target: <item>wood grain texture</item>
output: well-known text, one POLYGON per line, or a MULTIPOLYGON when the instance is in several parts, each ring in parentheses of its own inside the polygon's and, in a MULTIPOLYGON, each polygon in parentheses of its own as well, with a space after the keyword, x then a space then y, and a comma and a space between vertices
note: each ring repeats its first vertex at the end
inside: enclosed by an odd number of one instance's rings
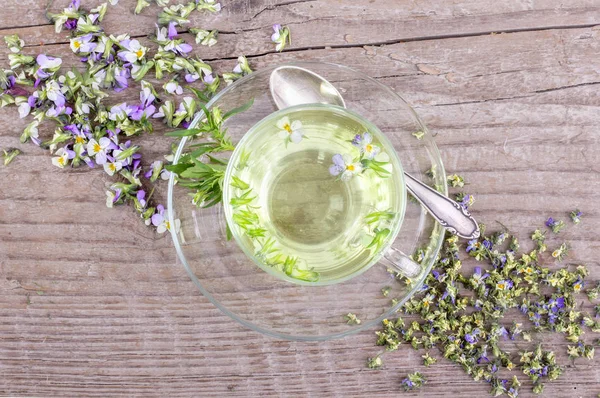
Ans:
MULTIPOLYGON (((24 123, 12 108, 0 110, 0 148, 19 147, 25 152, 8 167, 0 167, 0 396, 303 396, 330 397, 399 395, 401 377, 415 370, 425 371, 430 380, 424 390, 407 396, 487 396, 487 384, 472 382, 458 367, 443 360, 429 369, 422 368, 420 354, 406 346, 385 355, 383 371, 366 370, 365 359, 378 353, 373 330, 340 340, 323 343, 278 342, 250 331, 230 320, 199 294, 178 262, 169 238, 154 235, 129 208, 105 209, 104 190, 109 181, 100 170, 57 170, 42 149, 17 144, 24 123)), ((213 48, 198 48, 196 53, 222 71, 231 69, 238 54, 248 54, 254 68, 294 59, 314 59, 351 65, 391 86, 413 104, 435 136, 448 171, 462 173, 470 184, 466 188, 477 197, 473 215, 493 228, 506 225, 526 242, 527 236, 549 216, 562 217, 576 207, 586 214, 583 222, 549 241, 550 247, 568 239, 573 248, 569 263, 589 265, 591 279, 600 280, 600 240, 595 233, 600 223, 600 94, 600 4, 595 0, 554 1, 390 1, 376 0, 224 1, 222 14, 196 16, 193 25, 221 30, 220 43, 213 48), (269 41, 271 23, 289 24, 294 41, 289 51, 276 55, 269 41)), ((47 1, 7 0, 0 14, 0 35, 19 33, 27 41, 27 53, 47 52, 64 57, 65 63, 76 65, 63 34, 54 34, 43 14, 47 1)), ((567 372, 557 381, 547 385, 544 397, 594 397, 600 390, 598 361, 566 359, 566 342, 557 335, 535 336, 556 351, 567 372)), ((106 30, 144 36, 152 33, 157 7, 152 7, 136 18, 130 13, 134 2, 123 0, 106 15, 106 30)), ((170 146, 159 131, 140 140, 149 161, 159 158, 170 146)), ((133 89, 110 98, 114 103, 137 97, 133 89)), ((7 50, 0 48, 0 62, 6 64, 7 50)), ((506 348, 518 352, 523 343, 515 343, 506 348)), ((55 1, 51 8, 58 9, 68 2, 55 1)), ((582 307, 589 311, 592 306, 585 300, 582 307)), ((522 396, 532 396, 524 387, 522 396)), ((83 0, 84 5, 100 3, 83 0)))

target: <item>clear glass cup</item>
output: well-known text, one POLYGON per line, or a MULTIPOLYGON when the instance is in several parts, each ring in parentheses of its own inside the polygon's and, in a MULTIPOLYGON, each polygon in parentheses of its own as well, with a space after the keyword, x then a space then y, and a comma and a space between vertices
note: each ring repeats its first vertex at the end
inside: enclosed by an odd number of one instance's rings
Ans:
MULTIPOLYGON (((344 336, 374 326, 392 314, 419 289, 431 268, 441 246, 444 230, 417 204, 407 200, 401 228, 385 254, 379 261, 343 281, 331 284, 297 284, 266 272, 241 249, 234 239, 228 240, 223 206, 219 204, 205 210, 192 204, 187 190, 176 185, 172 177, 169 185, 168 208, 172 226, 175 219, 180 219, 182 230, 171 232, 179 259, 200 291, 214 304, 230 317, 252 329, 275 337, 298 340, 325 340, 344 336), (410 280, 398 276, 398 268, 411 275, 410 280), (402 253, 410 254, 419 265, 416 269, 413 262, 402 253), (348 321, 348 314, 355 315, 360 322, 348 321)), ((432 137, 410 106, 391 89, 353 69, 338 65, 316 62, 302 62, 293 64, 315 72, 329 81, 342 94, 347 109, 372 123, 383 133, 396 152, 404 170, 446 193, 444 168, 432 137)), ((258 122, 278 110, 269 90, 269 80, 273 67, 255 72, 237 81, 215 96, 207 106, 220 108, 224 112, 244 105, 250 98, 254 98, 254 104, 250 110, 235 115, 224 122, 224 127, 235 144, 258 122)), ((175 156, 175 163, 193 142, 187 138, 183 138, 175 156)))

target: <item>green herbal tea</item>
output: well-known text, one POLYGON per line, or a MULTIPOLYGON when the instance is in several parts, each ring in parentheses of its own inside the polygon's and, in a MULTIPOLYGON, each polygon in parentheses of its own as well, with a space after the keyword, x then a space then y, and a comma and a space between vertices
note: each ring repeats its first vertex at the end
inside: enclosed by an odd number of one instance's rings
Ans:
POLYGON ((376 261, 397 235, 403 215, 405 194, 400 164, 391 145, 373 125, 342 108, 326 105, 303 105, 282 110, 267 117, 250 129, 237 146, 229 164, 224 183, 224 204, 229 228, 243 250, 267 271, 289 280, 325 283, 332 283, 347 279, 365 270, 376 261))

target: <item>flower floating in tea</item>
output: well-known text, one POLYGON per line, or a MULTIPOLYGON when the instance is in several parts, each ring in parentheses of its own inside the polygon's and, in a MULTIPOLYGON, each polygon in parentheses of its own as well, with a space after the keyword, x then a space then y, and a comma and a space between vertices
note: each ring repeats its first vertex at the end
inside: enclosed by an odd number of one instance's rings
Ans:
POLYGON ((330 166, 329 171, 331 175, 336 176, 340 175, 340 179, 343 181, 348 181, 354 176, 358 174, 363 171, 362 164, 358 161, 354 160, 351 155, 347 154, 342 155, 340 154, 336 154, 332 157, 333 165, 330 166))
POLYGON ((279 137, 289 142, 297 143, 301 142, 303 137, 304 133, 302 129, 302 123, 298 120, 290 121, 289 117, 285 116, 277 122, 277 126, 280 130, 279 137))
POLYGON ((364 132, 362 136, 357 134, 352 141, 352 144, 360 149, 361 155, 366 159, 370 160, 379 154, 381 150, 379 146, 372 144, 373 137, 368 132, 364 132))

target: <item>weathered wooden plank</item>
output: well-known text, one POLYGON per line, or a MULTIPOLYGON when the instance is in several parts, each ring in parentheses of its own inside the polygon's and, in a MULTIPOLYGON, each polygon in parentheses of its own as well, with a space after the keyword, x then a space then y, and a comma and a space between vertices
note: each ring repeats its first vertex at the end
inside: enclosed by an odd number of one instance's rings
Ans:
MULTIPOLYGON (((107 179, 100 170, 60 171, 50 166, 47 154, 27 144, 24 155, 8 168, 0 167, 0 392, 6 395, 61 395, 104 396, 108 395, 231 396, 277 395, 336 396, 396 396, 402 376, 415 370, 424 371, 431 379, 425 390, 408 396, 486 396, 487 384, 471 382, 456 366, 444 363, 424 370, 418 353, 403 345, 398 352, 384 354, 385 370, 366 371, 363 361, 378 352, 372 331, 337 341, 322 343, 300 343, 271 340, 243 328, 223 315, 198 293, 176 261, 169 239, 157 239, 128 208, 104 209, 103 192, 107 179)), ((563 238, 572 242, 571 263, 588 263, 593 279, 600 279, 600 242, 594 233, 600 219, 598 189, 600 185, 597 162, 600 99, 594 83, 598 82, 598 30, 586 28, 401 43, 379 47, 303 51, 255 57, 252 61, 257 68, 285 60, 317 59, 354 65, 400 91, 418 110, 436 137, 448 169, 464 174, 477 200, 472 213, 494 228, 499 220, 526 241, 526 236, 549 215, 566 217, 567 212, 578 206, 586 215, 584 222, 548 242, 559 245, 563 238)), ((557 382, 546 385, 547 396, 592 396, 598 392, 599 371, 593 362, 577 360, 557 382)), ((0 147, 15 146, 24 122, 14 120, 14 108, 0 110, 0 147)), ((306 2, 265 10, 257 18, 266 35, 274 13, 293 23, 293 16, 283 10, 320 4, 325 13, 326 3, 306 2)), ((552 11, 548 1, 534 6, 547 9, 542 14, 520 13, 518 3, 513 15, 538 15, 518 26, 530 27, 547 22, 538 17, 555 13, 567 23, 586 23, 591 20, 570 20, 563 10, 552 11)), ((470 2, 461 4, 469 12, 489 13, 489 31, 498 23, 517 23, 494 15, 496 4, 470 2)), ((140 138, 150 161, 168 149, 160 129, 152 136, 140 138)), ((567 363, 563 338, 552 335, 539 336, 556 350, 562 363, 567 363)), ((435 23, 457 24, 472 18, 468 12, 452 17, 448 12, 435 23)), ((237 13, 258 12, 266 3, 243 3, 237 13)), ((324 16, 346 12, 360 14, 350 3, 324 16)), ((134 100, 137 95, 130 91, 110 100, 134 100)), ((230 69, 232 60, 214 62, 217 68, 230 69)), ((596 4, 583 2, 572 5, 587 11, 596 4)), ((376 1, 375 8, 380 20, 386 8, 376 1)), ((49 46, 68 59, 68 48, 49 46)), ((326 44, 330 33, 319 43, 313 28, 311 42, 326 44)), ((379 39, 378 32, 368 33, 369 43, 379 39)), ((407 10, 398 10, 407 19, 416 17, 407 10)), ((331 22, 331 33, 345 30, 331 22)), ((593 13, 581 11, 578 15, 594 19, 593 13)), ((517 353, 520 343, 507 347, 517 353)), ((214 58, 224 55, 215 47, 214 58)), ((318 14, 306 9, 309 19, 318 14)), ((470 261, 465 262, 466 270, 475 265, 470 261)), ((247 50, 240 38, 239 50, 247 50)), ((457 6, 447 7, 459 14, 457 6)))
MULTIPOLYGON (((331 46, 361 46, 449 36, 477 35, 498 32, 541 29, 572 26, 579 27, 600 24, 600 6, 592 0, 576 0, 566 6, 558 0, 518 3, 497 2, 493 4, 471 0, 461 3, 460 7, 446 2, 345 0, 341 1, 315 0, 285 1, 281 2, 260 0, 250 1, 240 1, 223 2, 223 11, 217 14, 203 13, 194 13, 190 26, 221 30, 219 45, 209 48, 205 47, 198 51, 203 59, 235 58, 240 55, 254 55, 274 52, 274 45, 270 42, 271 24, 284 22, 292 28, 293 42, 289 49, 301 49, 331 46)), ((36 45, 68 42, 68 33, 55 34, 51 25, 37 26, 48 22, 43 15, 47 2, 40 0, 27 0, 24 5, 10 2, 8 11, 0 16, 0 26, 10 27, 0 30, 0 35, 17 33, 30 45, 36 45), (21 15, 20 9, 28 10, 16 21, 13 15, 21 15)), ((109 8, 108 15, 104 24, 106 31, 112 33, 129 33, 137 37, 143 37, 154 33, 155 16, 159 10, 156 6, 135 17, 131 13, 135 0, 121 0, 117 6, 109 8)), ((69 1, 54 1, 49 10, 57 12, 69 1)), ((90 8, 102 2, 96 0, 82 3, 90 8)))

